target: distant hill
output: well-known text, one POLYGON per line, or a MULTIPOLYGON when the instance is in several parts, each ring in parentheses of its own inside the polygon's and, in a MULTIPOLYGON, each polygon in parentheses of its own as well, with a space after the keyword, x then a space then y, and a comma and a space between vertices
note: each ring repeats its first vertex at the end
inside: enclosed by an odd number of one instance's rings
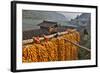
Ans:
POLYGON ((91 25, 90 26, 91 22, 91 14, 89 13, 82 13, 81 15, 76 17, 76 18, 71 20, 70 23, 71 24, 76 25, 80 27, 81 26, 85 26, 90 27, 91 25))
POLYGON ((41 11, 27 10, 23 10, 22 16, 23 20, 22 22, 23 24, 23 30, 25 30, 40 28, 36 26, 36 25, 40 23, 44 20, 55 21, 56 22, 65 21, 68 19, 63 15, 54 11, 41 11), (36 28, 34 28, 34 27, 35 27, 36 28))
POLYGON ((41 11, 27 10, 23 10, 23 18, 26 19, 31 19, 44 20, 52 20, 56 21, 57 20, 66 20, 66 17, 63 15, 54 11, 41 11))

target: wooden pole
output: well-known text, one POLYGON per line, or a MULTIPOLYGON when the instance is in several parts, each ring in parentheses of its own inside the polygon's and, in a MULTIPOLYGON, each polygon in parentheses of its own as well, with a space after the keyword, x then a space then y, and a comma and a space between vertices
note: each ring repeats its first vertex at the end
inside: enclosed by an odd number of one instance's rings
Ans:
MULTIPOLYGON (((48 38, 52 38, 57 35, 60 35, 58 36, 69 33, 66 31, 62 32, 59 32, 54 34, 48 35, 47 36, 48 38)), ((33 39, 29 39, 27 40, 23 40, 22 43, 23 45, 31 43, 35 42, 34 41, 33 39)), ((40 37, 39 39, 40 41, 45 39, 43 38, 45 37, 40 37)))
POLYGON ((91 50, 86 47, 80 45, 67 39, 64 40, 71 43, 74 45, 84 49, 90 52, 90 51, 91 50))

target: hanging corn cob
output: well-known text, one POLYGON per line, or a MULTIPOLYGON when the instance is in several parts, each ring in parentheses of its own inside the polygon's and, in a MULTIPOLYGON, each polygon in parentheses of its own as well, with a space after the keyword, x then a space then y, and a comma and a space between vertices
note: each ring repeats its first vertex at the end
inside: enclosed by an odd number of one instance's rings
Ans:
POLYGON ((77 31, 73 30, 75 31, 71 30, 68 30, 68 33, 64 32, 64 34, 56 38, 47 39, 49 38, 46 36, 44 36, 45 40, 41 42, 36 40, 36 44, 34 41, 34 44, 29 44, 23 45, 23 53, 22 51, 23 55, 21 56, 23 56, 22 61, 25 62, 44 62, 53 61, 57 61, 72 60, 77 60, 78 58, 78 47, 69 42, 67 42, 63 39, 67 39, 73 42, 78 43, 79 43, 80 39, 80 35, 77 31))
POLYGON ((22 62, 37 62, 38 60, 37 54, 38 56, 37 51, 37 50, 35 46, 33 44, 31 45, 25 45, 22 50, 23 50, 23 56, 22 54, 23 58, 22 60, 24 61, 22 62))

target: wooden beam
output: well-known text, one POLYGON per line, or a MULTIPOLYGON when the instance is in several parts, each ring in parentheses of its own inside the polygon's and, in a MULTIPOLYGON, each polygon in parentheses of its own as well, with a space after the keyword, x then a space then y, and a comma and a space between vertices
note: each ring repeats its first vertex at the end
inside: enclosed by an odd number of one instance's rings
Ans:
POLYGON ((84 49, 90 52, 92 50, 90 49, 89 49, 86 47, 80 45, 67 39, 64 40, 71 43, 74 45, 84 49))
MULTIPOLYGON (((57 35, 60 35, 58 36, 69 33, 66 31, 62 32, 59 32, 54 34, 48 35, 47 36, 48 38, 52 38, 57 35)), ((23 46, 25 44, 33 43, 35 41, 33 39, 29 39, 27 40, 23 40, 22 42, 23 46)), ((43 38, 45 37, 40 37, 40 39, 39 37, 40 41, 45 39, 43 38)))

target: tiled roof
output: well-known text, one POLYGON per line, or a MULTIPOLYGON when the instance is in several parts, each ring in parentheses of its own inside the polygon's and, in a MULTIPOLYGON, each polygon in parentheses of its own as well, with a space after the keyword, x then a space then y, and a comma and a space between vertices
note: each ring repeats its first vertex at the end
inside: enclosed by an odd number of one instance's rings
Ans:
POLYGON ((38 24, 38 26, 47 27, 52 27, 58 24, 56 23, 58 22, 47 21, 43 21, 42 23, 38 24))

